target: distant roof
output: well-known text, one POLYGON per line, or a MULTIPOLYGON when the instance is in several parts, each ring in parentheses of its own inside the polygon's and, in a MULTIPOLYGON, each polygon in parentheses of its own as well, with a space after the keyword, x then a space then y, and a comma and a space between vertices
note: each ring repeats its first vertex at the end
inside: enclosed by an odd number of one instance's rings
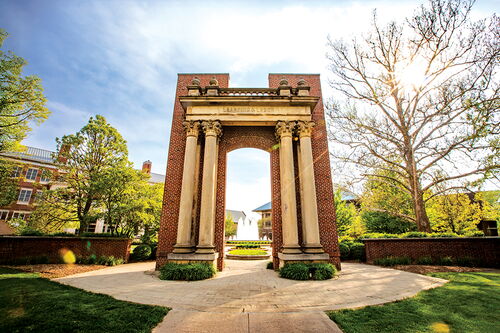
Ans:
POLYGON ((359 196, 352 192, 344 190, 342 190, 341 193, 341 199, 342 201, 346 201, 357 200, 359 196))
POLYGON ((243 211, 227 210, 225 212, 226 216, 231 215, 232 218, 234 222, 238 222, 238 221, 241 217, 244 221, 246 217, 246 215, 243 211))
POLYGON ((52 156, 54 152, 44 149, 26 146, 26 150, 21 152, 7 152, 1 153, 2 155, 13 158, 23 160, 28 160, 37 162, 54 164, 54 160, 53 160, 52 156))
POLYGON ((271 202, 269 202, 253 210, 254 212, 263 211, 271 210, 271 202))
POLYGON ((150 176, 150 180, 149 178, 148 182, 153 183, 163 183, 165 180, 165 175, 155 173, 151 173, 150 176))

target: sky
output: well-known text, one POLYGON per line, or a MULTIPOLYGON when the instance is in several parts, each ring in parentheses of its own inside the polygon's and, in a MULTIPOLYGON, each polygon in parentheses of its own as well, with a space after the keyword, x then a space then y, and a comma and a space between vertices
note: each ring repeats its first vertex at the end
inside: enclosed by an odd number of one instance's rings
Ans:
MULTIPOLYGON (((230 87, 267 87, 267 73, 320 73, 325 100, 331 93, 328 84, 327 35, 334 39, 348 39, 369 29, 372 12, 376 7, 380 21, 400 20, 409 15, 422 2, 418 1, 219 1, 35 0, 0 0, 0 26, 10 34, 3 47, 26 59, 28 63, 24 73, 38 75, 42 80, 51 114, 48 120, 33 129, 23 144, 51 150, 56 149, 55 138, 78 131, 92 115, 101 114, 128 140, 129 158, 138 169, 144 160, 152 160, 152 172, 165 174, 177 73, 216 72, 230 73, 230 87)), ((252 149, 232 151, 228 159, 228 172, 227 209, 250 210, 270 200, 269 159, 268 153, 252 149)), ((472 17, 489 16, 500 8, 500 1, 478 0, 472 17)))

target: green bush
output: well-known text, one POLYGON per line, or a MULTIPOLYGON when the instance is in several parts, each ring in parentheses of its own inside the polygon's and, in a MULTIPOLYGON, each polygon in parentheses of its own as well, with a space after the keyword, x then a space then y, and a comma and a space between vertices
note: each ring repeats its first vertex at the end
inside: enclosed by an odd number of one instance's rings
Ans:
POLYGON ((369 232, 379 233, 398 234, 402 233, 416 230, 416 225, 413 223, 399 217, 390 214, 386 212, 372 211, 365 211, 360 215, 365 224, 369 232))
POLYGON ((453 265, 453 258, 449 256, 445 256, 447 257, 442 257, 438 260, 438 264, 440 265, 447 266, 453 265))
POLYGON ((386 266, 404 265, 408 265, 411 264, 411 258, 407 257, 387 257, 383 258, 375 259, 374 262, 375 265, 386 266))
POLYGON ((365 245, 362 243, 355 242, 350 245, 350 253, 349 258, 356 260, 364 261, 365 259, 365 245))
POLYGON ((160 279, 165 280, 182 280, 189 281, 202 280, 210 278, 214 276, 216 272, 214 267, 212 264, 198 263, 181 264, 173 263, 168 263, 160 268, 160 279))
POLYGON ((274 265, 272 261, 270 262, 268 262, 266 266, 267 269, 274 269, 274 265))
POLYGON ((114 235, 110 233, 99 233, 85 232, 77 236, 85 238, 90 237, 109 238, 128 238, 128 237, 121 235, 114 235))
POLYGON ((58 237, 76 237, 77 235, 73 233, 63 232, 55 232, 57 233, 52 233, 47 235, 47 236, 58 237))
POLYGON ((331 279, 335 275, 336 271, 335 267, 331 264, 325 263, 290 263, 292 264, 287 264, 279 270, 280 277, 289 279, 298 280, 307 280, 311 279, 318 280, 322 280, 331 279))
POLYGON ((233 245, 240 244, 255 244, 264 245, 268 245, 272 243, 272 241, 261 241, 263 240, 255 241, 241 241, 233 240, 230 240, 226 241, 226 244, 235 244, 233 245))
POLYGON ((149 245, 145 244, 141 244, 136 247, 133 251, 132 256, 133 260, 139 261, 143 261, 149 259, 151 255, 152 251, 151 247, 149 245))
POLYGON ((19 234, 22 236, 46 236, 46 234, 38 230, 29 229, 25 229, 19 234))
POLYGON ((428 234, 424 232, 419 232, 413 231, 415 232, 409 232, 405 233, 400 236, 402 238, 424 238, 428 237, 428 234))
POLYGON ((477 267, 478 265, 478 264, 477 260, 471 257, 457 257, 459 258, 455 258, 455 263, 457 266, 468 267, 477 267))
POLYGON ((459 235, 455 233, 451 232, 444 232, 442 233, 432 233, 426 234, 429 236, 427 237, 440 238, 448 238, 459 237, 459 235))
POLYGON ((428 256, 423 256, 425 257, 421 257, 415 260, 416 264, 421 265, 432 265, 433 263, 433 262, 432 258, 428 256))
POLYGON ((267 255, 267 251, 263 250, 249 249, 235 249, 237 250, 233 250, 229 251, 229 254, 234 255, 246 255, 250 256, 255 255, 267 255))
POLYGON ((350 250, 350 248, 349 243, 345 242, 340 242, 342 243, 339 243, 340 256, 342 260, 345 260, 349 258, 350 250))
POLYGON ((312 277, 313 280, 325 280, 333 278, 333 277, 336 272, 336 271, 335 267, 331 264, 319 263, 315 263, 317 264, 310 264, 309 267, 312 277))
POLYGON ((368 239, 373 238, 371 239, 386 238, 399 238, 399 236, 395 234, 381 233, 365 233, 358 238, 361 239, 368 239))
POLYGON ((235 247, 238 249, 244 249, 248 248, 246 249, 253 248, 260 248, 260 244, 255 244, 251 243, 253 244, 247 243, 249 244, 237 244, 235 247))
POLYGON ((485 237, 485 236, 484 232, 477 230, 473 231, 469 231, 465 233, 464 234, 465 237, 485 237))
POLYGON ((295 280, 308 280, 310 276, 309 269, 308 265, 307 265, 303 263, 293 263, 291 264, 285 264, 285 266, 280 269, 279 272, 280 277, 295 280))

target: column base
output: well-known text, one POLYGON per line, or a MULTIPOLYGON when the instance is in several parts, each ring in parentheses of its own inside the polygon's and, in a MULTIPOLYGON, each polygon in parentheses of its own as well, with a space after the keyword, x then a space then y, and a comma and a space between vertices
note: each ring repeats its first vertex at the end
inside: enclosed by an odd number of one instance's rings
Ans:
POLYGON ((213 246, 202 245, 198 245, 195 252, 197 254, 211 254, 215 253, 215 247, 213 246))
POLYGON ((303 246, 303 252, 309 254, 317 254, 324 253, 323 246, 322 248, 321 244, 307 244, 303 246))
POLYGON ((174 247, 173 253, 193 253, 194 251, 195 250, 193 245, 189 244, 175 244, 174 247))
POLYGON ((287 254, 300 254, 303 252, 298 244, 293 244, 291 245, 283 245, 282 249, 282 253, 287 254))
POLYGON ((329 253, 313 254, 305 254, 307 253, 296 254, 278 253, 279 263, 279 268, 282 268, 285 264, 290 263, 306 262, 311 263, 328 263, 330 258, 329 253))
POLYGON ((178 253, 169 253, 167 256, 167 262, 173 262, 181 264, 196 263, 210 263, 216 265, 216 261, 219 255, 218 253, 206 254, 186 253, 182 254, 178 253))

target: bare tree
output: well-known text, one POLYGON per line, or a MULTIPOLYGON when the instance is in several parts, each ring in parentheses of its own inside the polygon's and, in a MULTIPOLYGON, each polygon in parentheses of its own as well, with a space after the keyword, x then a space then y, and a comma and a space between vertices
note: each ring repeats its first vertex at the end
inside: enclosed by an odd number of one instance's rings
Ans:
POLYGON ((349 42, 329 40, 330 69, 334 75, 330 85, 339 92, 340 99, 329 106, 329 133, 333 149, 332 154, 337 163, 343 162, 362 174, 395 184, 411 195, 418 230, 431 231, 424 203, 434 195, 442 194, 489 177, 497 177, 499 169, 499 131, 500 127, 498 69, 500 38, 500 20, 496 16, 476 22, 471 22, 470 15, 473 1, 452 1, 432 0, 416 10, 414 15, 400 24, 393 22, 381 27, 374 12, 373 27, 370 33, 349 42), (373 172, 375 166, 392 172, 387 173, 373 172), (398 177, 384 176, 393 173, 398 177))

